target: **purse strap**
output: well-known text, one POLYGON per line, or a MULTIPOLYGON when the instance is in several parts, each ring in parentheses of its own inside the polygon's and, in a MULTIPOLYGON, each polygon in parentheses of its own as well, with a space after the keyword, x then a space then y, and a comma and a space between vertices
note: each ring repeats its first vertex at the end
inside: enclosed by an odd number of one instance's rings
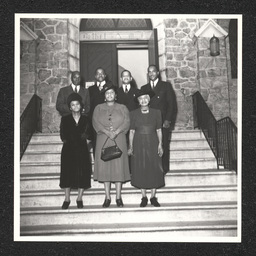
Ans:
MULTIPOLYGON (((108 136, 105 142, 102 147, 102 149, 103 149, 106 143, 109 138, 108 136)), ((116 146, 117 146, 115 139, 113 140, 116 146)))

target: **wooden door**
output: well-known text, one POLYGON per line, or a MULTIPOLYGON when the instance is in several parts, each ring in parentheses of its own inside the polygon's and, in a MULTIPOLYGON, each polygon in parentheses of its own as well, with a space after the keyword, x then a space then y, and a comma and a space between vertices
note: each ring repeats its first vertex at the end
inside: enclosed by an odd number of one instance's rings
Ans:
POLYGON ((159 65, 158 50, 158 46, 157 33, 157 29, 154 29, 152 32, 152 33, 148 42, 148 46, 149 60, 149 65, 156 65, 159 70, 159 65))
POLYGON ((81 42, 80 47, 80 70, 82 82, 90 82, 95 80, 94 75, 95 77, 95 71, 98 67, 102 67, 106 72, 107 76, 107 80, 112 81, 117 86, 117 55, 116 44, 112 43, 89 43, 81 42))

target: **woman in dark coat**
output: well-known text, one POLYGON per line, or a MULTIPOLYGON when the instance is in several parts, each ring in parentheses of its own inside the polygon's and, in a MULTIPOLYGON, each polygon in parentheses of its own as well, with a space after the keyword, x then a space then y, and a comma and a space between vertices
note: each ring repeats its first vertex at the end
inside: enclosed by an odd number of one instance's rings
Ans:
POLYGON ((162 165, 162 160, 161 158, 163 154, 162 139, 162 131, 161 129, 162 125, 161 114, 160 110, 149 108, 150 97, 154 96, 154 91, 148 91, 140 90, 136 96, 139 102, 140 108, 130 112, 130 124, 129 145, 128 154, 131 155, 131 184, 135 187, 140 188, 142 193, 142 199, 140 207, 144 207, 147 205, 148 199, 146 195, 146 189, 151 189, 151 196, 150 201, 153 206, 158 207, 160 206, 155 196, 157 187, 158 188, 165 186, 164 177, 164 173, 162 165))
POLYGON ((91 163, 88 149, 87 144, 88 128, 89 122, 86 116, 81 115, 82 105, 82 99, 80 95, 76 93, 72 93, 67 99, 67 103, 71 110, 71 114, 61 118, 60 132, 61 140, 63 141, 63 145, 61 153, 61 164, 60 183, 60 187, 65 190, 65 199, 62 206, 62 209, 68 209, 70 202, 70 189, 78 189, 78 195, 76 203, 78 208, 83 208, 83 203, 82 198, 84 189, 87 189, 91 187, 91 163))

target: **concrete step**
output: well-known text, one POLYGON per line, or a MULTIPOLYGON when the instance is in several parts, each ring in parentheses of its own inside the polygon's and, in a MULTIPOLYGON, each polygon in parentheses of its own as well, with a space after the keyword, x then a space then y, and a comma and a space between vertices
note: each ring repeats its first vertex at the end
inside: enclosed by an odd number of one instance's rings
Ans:
POLYGON ((31 138, 30 142, 61 142, 60 135, 59 133, 37 133, 33 134, 32 138, 31 138))
MULTIPOLYGON (((181 187, 190 186, 201 186, 224 185, 233 185, 237 184, 237 177, 235 173, 230 171, 216 170, 202 170, 202 172, 197 172, 180 170, 173 170, 165 175, 165 182, 166 186, 176 187, 181 186, 181 187)), ((53 190, 59 188, 59 173, 43 173, 41 174, 22 174, 20 178, 20 191, 39 190, 53 190)), ((103 184, 96 181, 92 179, 91 184, 93 188, 103 188, 103 184)), ((130 182, 126 182, 122 187, 131 187, 130 182)))
POLYGON ((78 209, 76 206, 72 206, 67 210, 63 210, 58 207, 21 208, 20 215, 20 222, 21 226, 46 225, 56 225, 65 223, 69 225, 84 224, 84 223, 91 224, 105 224, 106 222, 110 224, 125 223, 140 223, 157 222, 161 223, 168 222, 171 220, 174 222, 179 221, 204 221, 237 220, 237 206, 236 202, 228 201, 230 202, 204 202, 186 203, 162 204, 161 207, 155 207, 150 205, 144 208, 139 207, 137 204, 127 204, 121 209, 115 205, 112 205, 106 209, 101 206, 86 206, 82 209, 78 209))
POLYGON ((170 151, 170 160, 180 159, 191 158, 198 158, 198 156, 203 157, 201 158, 214 157, 214 155, 209 147, 205 147, 201 148, 202 147, 198 147, 196 148, 172 148, 170 151))
MULTIPOLYGON (((163 204, 170 203, 189 202, 228 201, 228 200, 235 201, 237 200, 237 189, 236 185, 217 185, 213 186, 198 186, 176 187, 167 187, 157 190, 157 195, 159 203, 163 204)), ((43 190, 25 191, 21 192, 20 201, 20 207, 52 207, 61 206, 64 200, 64 191, 60 189, 53 190, 43 190)), ((102 205, 105 197, 103 186, 100 188, 92 188, 84 191, 84 198, 83 196, 84 205, 90 206, 95 205, 102 205)), ((140 190, 130 187, 124 187, 122 190, 122 197, 124 204, 135 204, 139 205, 141 201, 141 194, 140 190)), ((72 190, 71 195, 71 206, 76 206, 77 191, 72 190)), ((111 191, 112 204, 115 204, 115 190, 113 187, 111 191)), ((148 197, 150 197, 150 193, 148 190, 148 197)))
POLYGON ((61 152, 61 151, 63 144, 62 142, 53 142, 49 141, 47 142, 30 142, 26 150, 26 152, 45 151, 57 152, 61 152))
POLYGON ((200 139, 189 139, 191 140, 183 139, 172 139, 170 142, 169 148, 170 150, 178 148, 186 148, 207 147, 209 148, 209 146, 207 142, 204 138, 200 139))
POLYGON ((194 169, 217 169, 217 163, 215 158, 211 157, 207 158, 192 158, 180 159, 176 159, 170 160, 169 169, 172 170, 172 169, 175 170, 194 169))
POLYGON ((237 236, 237 221, 224 220, 222 221, 206 221, 174 222, 170 222, 160 223, 156 222, 148 223, 141 223, 138 227, 138 223, 118 224, 94 224, 70 225, 62 224, 64 225, 29 226, 21 227, 21 236, 27 236, 34 235, 41 236, 66 235, 64 236, 71 235, 69 236, 79 235, 83 236, 88 241, 88 239, 96 239, 96 241, 109 241, 110 238, 113 241, 119 241, 134 242, 136 237, 136 241, 145 242, 151 241, 156 242, 169 242, 178 235, 183 237, 190 236, 204 237, 215 236, 221 237, 226 236, 233 237, 237 236))
POLYGON ((180 139, 187 139, 185 140, 194 139, 200 139, 205 138, 204 134, 199 130, 175 130, 171 132, 171 137, 170 135, 171 140, 180 139))

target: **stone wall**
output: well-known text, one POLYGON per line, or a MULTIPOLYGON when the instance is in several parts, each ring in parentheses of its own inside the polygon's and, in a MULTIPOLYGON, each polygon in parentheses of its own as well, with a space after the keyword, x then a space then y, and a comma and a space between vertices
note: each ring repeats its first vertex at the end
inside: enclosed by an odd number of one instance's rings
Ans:
POLYGON ((199 90, 199 85, 197 79, 197 48, 193 40, 194 34, 198 27, 196 19, 164 19, 165 31, 165 43, 166 65, 166 75, 167 81, 171 82, 176 95, 177 109, 177 113, 175 129, 193 129, 193 122, 192 101, 191 96, 195 91, 199 90))
POLYGON ((69 49, 68 40, 68 23, 67 19, 22 19, 39 37, 38 44, 36 50, 36 75, 37 73, 35 92, 38 96, 42 98, 42 107, 43 105, 42 114, 43 132, 55 132, 59 131, 60 117, 59 113, 56 110, 56 99, 60 88, 68 85, 69 66, 68 65, 68 47, 69 49))
POLYGON ((36 84, 36 48, 37 44, 35 40, 31 41, 21 41, 20 44, 20 113, 21 115, 35 92, 36 84))

